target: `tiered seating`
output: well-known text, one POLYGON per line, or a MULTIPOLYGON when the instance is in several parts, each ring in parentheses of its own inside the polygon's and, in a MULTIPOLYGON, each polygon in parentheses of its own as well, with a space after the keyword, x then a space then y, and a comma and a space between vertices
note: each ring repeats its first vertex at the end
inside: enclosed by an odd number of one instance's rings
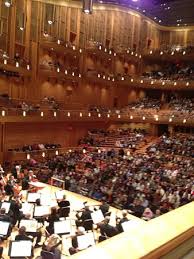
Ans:
POLYGON ((145 131, 139 129, 135 130, 131 130, 117 129, 118 130, 106 131, 100 131, 96 133, 91 132, 86 136, 84 138, 80 140, 80 144, 83 145, 85 144, 93 146, 99 146, 109 148, 115 147, 120 148, 131 148, 136 149, 140 142, 144 141, 145 133, 145 131))

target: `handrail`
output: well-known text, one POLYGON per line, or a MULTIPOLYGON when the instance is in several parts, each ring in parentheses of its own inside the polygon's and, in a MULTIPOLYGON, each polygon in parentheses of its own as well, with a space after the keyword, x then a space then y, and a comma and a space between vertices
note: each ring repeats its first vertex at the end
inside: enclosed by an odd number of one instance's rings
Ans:
POLYGON ((80 259, 91 258, 95 254, 96 258, 103 258, 116 259, 120 258, 125 259, 141 259, 161 258, 162 256, 167 254, 174 249, 178 248, 178 246, 189 239, 194 236, 194 220, 193 216, 194 210, 194 201, 188 204, 149 221, 144 225, 131 229, 130 232, 125 232, 119 235, 102 242, 96 246, 88 249, 72 256, 73 259, 80 259))

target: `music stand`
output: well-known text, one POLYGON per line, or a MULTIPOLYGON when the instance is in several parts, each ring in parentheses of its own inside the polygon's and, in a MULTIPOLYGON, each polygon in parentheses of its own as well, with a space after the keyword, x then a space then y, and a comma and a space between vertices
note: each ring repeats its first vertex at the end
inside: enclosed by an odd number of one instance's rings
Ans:
POLYGON ((103 221, 104 220, 104 216, 101 210, 98 210, 91 213, 91 215, 92 219, 94 224, 97 224, 103 221))
POLYGON ((33 217, 34 209, 34 204, 29 203, 25 202, 26 203, 22 203, 22 208, 19 210, 25 215, 30 214, 31 216, 32 217, 33 217))
POLYGON ((78 248, 79 250, 83 250, 91 246, 94 246, 95 245, 95 241, 94 234, 93 232, 88 232, 90 233, 87 233, 83 235, 77 236, 78 248))
POLYGON ((121 225, 123 229, 124 232, 128 232, 136 228, 141 224, 143 223, 137 220, 130 220, 122 223, 121 224, 121 225))
POLYGON ((56 199, 58 200, 62 200, 65 194, 65 191, 64 190, 60 190, 60 191, 55 192, 56 199))
POLYGON ((43 217, 49 215, 50 215, 51 211, 51 207, 49 206, 35 206, 34 211, 34 217, 43 217))
POLYGON ((41 194, 39 193, 28 193, 27 198, 27 202, 32 203, 36 203, 36 200, 41 198, 41 194))
POLYGON ((54 222, 54 233, 57 234, 61 235, 70 234, 72 230, 71 225, 71 221, 70 219, 66 219, 68 220, 58 221, 54 222))
POLYGON ((3 236, 4 237, 8 235, 9 228, 10 224, 9 222, 1 221, 0 222, 0 236, 3 236))
POLYGON ((1 206, 1 210, 3 207, 5 209, 5 213, 8 214, 10 209, 10 204, 11 206, 10 202, 3 202, 1 206))
POLYGON ((11 241, 10 243, 8 255, 12 258, 25 257, 23 258, 27 257, 31 257, 32 255, 32 242, 30 241, 27 240, 23 241, 11 241))
POLYGON ((31 233, 36 233, 37 231, 38 226, 38 222, 35 220, 26 220, 22 219, 20 222, 20 227, 24 226, 26 228, 26 232, 31 233))

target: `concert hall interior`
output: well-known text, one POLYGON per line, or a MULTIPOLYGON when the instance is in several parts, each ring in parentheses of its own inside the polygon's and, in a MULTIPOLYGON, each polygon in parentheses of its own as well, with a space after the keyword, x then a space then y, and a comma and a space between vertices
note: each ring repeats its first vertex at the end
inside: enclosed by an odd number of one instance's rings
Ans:
POLYGON ((82 259, 89 258, 116 259, 194 259, 194 62, 194 0, 44 0, 0 0, 0 259, 62 259, 69 258, 82 259))

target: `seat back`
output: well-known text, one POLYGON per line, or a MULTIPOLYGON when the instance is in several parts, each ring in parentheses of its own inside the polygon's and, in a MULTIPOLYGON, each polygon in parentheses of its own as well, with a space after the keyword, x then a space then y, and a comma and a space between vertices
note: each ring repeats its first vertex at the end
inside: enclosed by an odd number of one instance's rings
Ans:
POLYGON ((59 209, 59 213, 60 217, 65 217, 65 218, 69 216, 70 211, 70 207, 63 207, 59 209))
POLYGON ((85 220, 83 223, 83 227, 84 227, 86 231, 93 230, 93 220, 91 219, 87 219, 89 220, 85 220))
POLYGON ((42 249, 41 254, 42 259, 55 259, 54 253, 47 251, 43 250, 42 249))

